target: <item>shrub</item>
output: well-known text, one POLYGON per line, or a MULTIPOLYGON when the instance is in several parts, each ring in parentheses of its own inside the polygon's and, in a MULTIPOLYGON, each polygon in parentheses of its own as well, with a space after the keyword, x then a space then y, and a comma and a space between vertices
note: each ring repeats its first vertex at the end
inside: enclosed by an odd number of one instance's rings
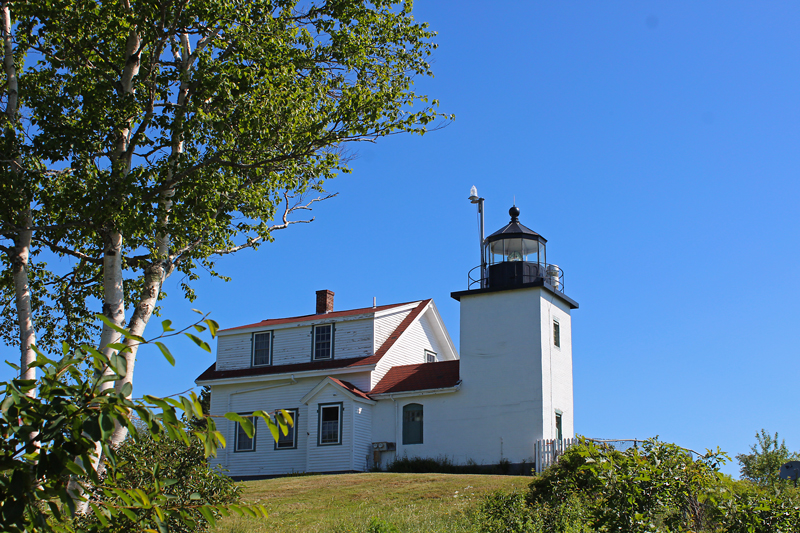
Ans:
POLYGON ((478 533, 538 533, 542 531, 542 521, 532 512, 532 508, 527 503, 524 495, 516 492, 510 493, 499 491, 486 496, 481 503, 473 519, 478 533))
MULTIPOLYGON (((155 439, 148 433, 140 431, 137 439, 128 438, 118 450, 116 476, 118 485, 122 488, 147 490, 158 479, 166 479, 169 486, 164 489, 165 494, 185 508, 190 519, 189 523, 173 518, 166 522, 170 532, 185 533, 208 530, 208 522, 195 507, 200 504, 221 505, 238 502, 242 489, 220 471, 208 467, 202 444, 193 440, 190 446, 181 440, 155 439)), ((111 519, 109 525, 104 527, 105 532, 126 532, 130 530, 130 520, 120 516, 118 520, 111 519)), ((86 527, 98 519, 92 514, 87 514, 76 521, 86 527)))
MULTIPOLYGON (((451 459, 445 456, 440 456, 437 458, 431 458, 411 457, 403 456, 396 459, 387 465, 386 471, 396 473, 433 473, 456 474, 484 474, 507 475, 511 474, 512 466, 508 460, 501 460, 499 464, 495 465, 481 465, 470 459, 467 463, 462 465, 454 463, 451 459)), ((379 471, 377 468, 372 471, 379 471)))

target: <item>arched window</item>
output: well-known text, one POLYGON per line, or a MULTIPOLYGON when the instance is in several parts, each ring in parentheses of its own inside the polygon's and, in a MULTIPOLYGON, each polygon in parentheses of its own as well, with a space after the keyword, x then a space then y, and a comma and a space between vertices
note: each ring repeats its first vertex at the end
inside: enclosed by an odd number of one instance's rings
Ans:
POLYGON ((423 443, 423 406, 420 404, 413 403, 403 406, 403 445, 414 444, 419 444, 423 443))

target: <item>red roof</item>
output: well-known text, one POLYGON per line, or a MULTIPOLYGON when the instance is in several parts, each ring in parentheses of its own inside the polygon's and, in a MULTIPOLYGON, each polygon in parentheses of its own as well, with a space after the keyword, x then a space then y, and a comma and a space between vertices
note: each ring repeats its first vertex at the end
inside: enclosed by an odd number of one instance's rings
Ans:
POLYGON ((356 395, 365 399, 371 400, 371 398, 365 393, 350 383, 346 381, 339 380, 339 379, 328 376, 331 380, 338 384, 352 393, 356 395))
POLYGON ((335 318, 361 314, 373 314, 379 311, 386 310, 414 303, 415 302, 408 302, 396 304, 340 311, 336 311, 327 313, 274 319, 267 319, 257 323, 229 328, 221 330, 219 332, 225 332, 249 328, 259 328, 295 322, 302 322, 335 318))
POLYGON ((431 301, 431 298, 420 302, 400 323, 384 342, 374 355, 366 358, 361 364, 375 364, 383 357, 399 338, 402 334, 414 321, 431 301))
MULTIPOLYGON (((431 300, 427 299, 420 302, 403 320, 381 346, 372 356, 308 362, 292 364, 253 367, 227 370, 216 370, 216 363, 213 364, 198 377, 195 381, 206 381, 241 377, 277 374, 344 368, 376 364, 388 351, 401 335, 422 312, 431 300)), ((310 315, 308 320, 318 317, 330 317, 351 315, 371 311, 388 309, 408 304, 395 304, 373 308, 367 308, 320 315, 310 315)), ((296 317, 289 319, 281 319, 262 321, 261 323, 229 329, 225 331, 279 323, 292 322, 304 317, 296 317)))
POLYGON ((391 368, 376 386, 370 391, 370 395, 445 388, 455 387, 459 380, 459 360, 398 366, 391 368))
POLYGON ((367 357, 338 359, 281 365, 252 367, 227 370, 216 370, 216 363, 213 364, 198 377, 195 381, 203 381, 224 379, 242 377, 301 372, 308 371, 332 369, 360 366, 372 363, 365 363, 365 359, 370 359, 374 356, 367 357))

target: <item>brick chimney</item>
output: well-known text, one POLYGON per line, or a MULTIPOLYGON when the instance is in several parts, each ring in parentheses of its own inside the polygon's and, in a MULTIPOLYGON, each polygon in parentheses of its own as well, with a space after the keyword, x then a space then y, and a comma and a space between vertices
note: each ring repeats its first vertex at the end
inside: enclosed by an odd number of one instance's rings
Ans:
POLYGON ((334 303, 334 292, 327 290, 317 290, 316 293, 316 314, 322 314, 329 313, 333 311, 334 303))

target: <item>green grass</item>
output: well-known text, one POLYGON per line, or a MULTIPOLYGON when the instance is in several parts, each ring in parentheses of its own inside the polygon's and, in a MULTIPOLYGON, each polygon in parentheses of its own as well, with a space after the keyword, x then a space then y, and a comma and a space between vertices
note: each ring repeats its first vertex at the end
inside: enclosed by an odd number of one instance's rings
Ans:
POLYGON ((215 531, 221 533, 269 532, 274 533, 304 532, 365 533, 372 518, 378 518, 390 523, 403 533, 420 532, 463 533, 469 531, 468 514, 485 494, 498 490, 525 490, 532 478, 522 476, 429 474, 364 473, 360 474, 300 476, 267 480, 243 482, 244 492, 243 503, 262 504, 269 510, 270 516, 266 519, 231 517, 220 520, 215 531))

